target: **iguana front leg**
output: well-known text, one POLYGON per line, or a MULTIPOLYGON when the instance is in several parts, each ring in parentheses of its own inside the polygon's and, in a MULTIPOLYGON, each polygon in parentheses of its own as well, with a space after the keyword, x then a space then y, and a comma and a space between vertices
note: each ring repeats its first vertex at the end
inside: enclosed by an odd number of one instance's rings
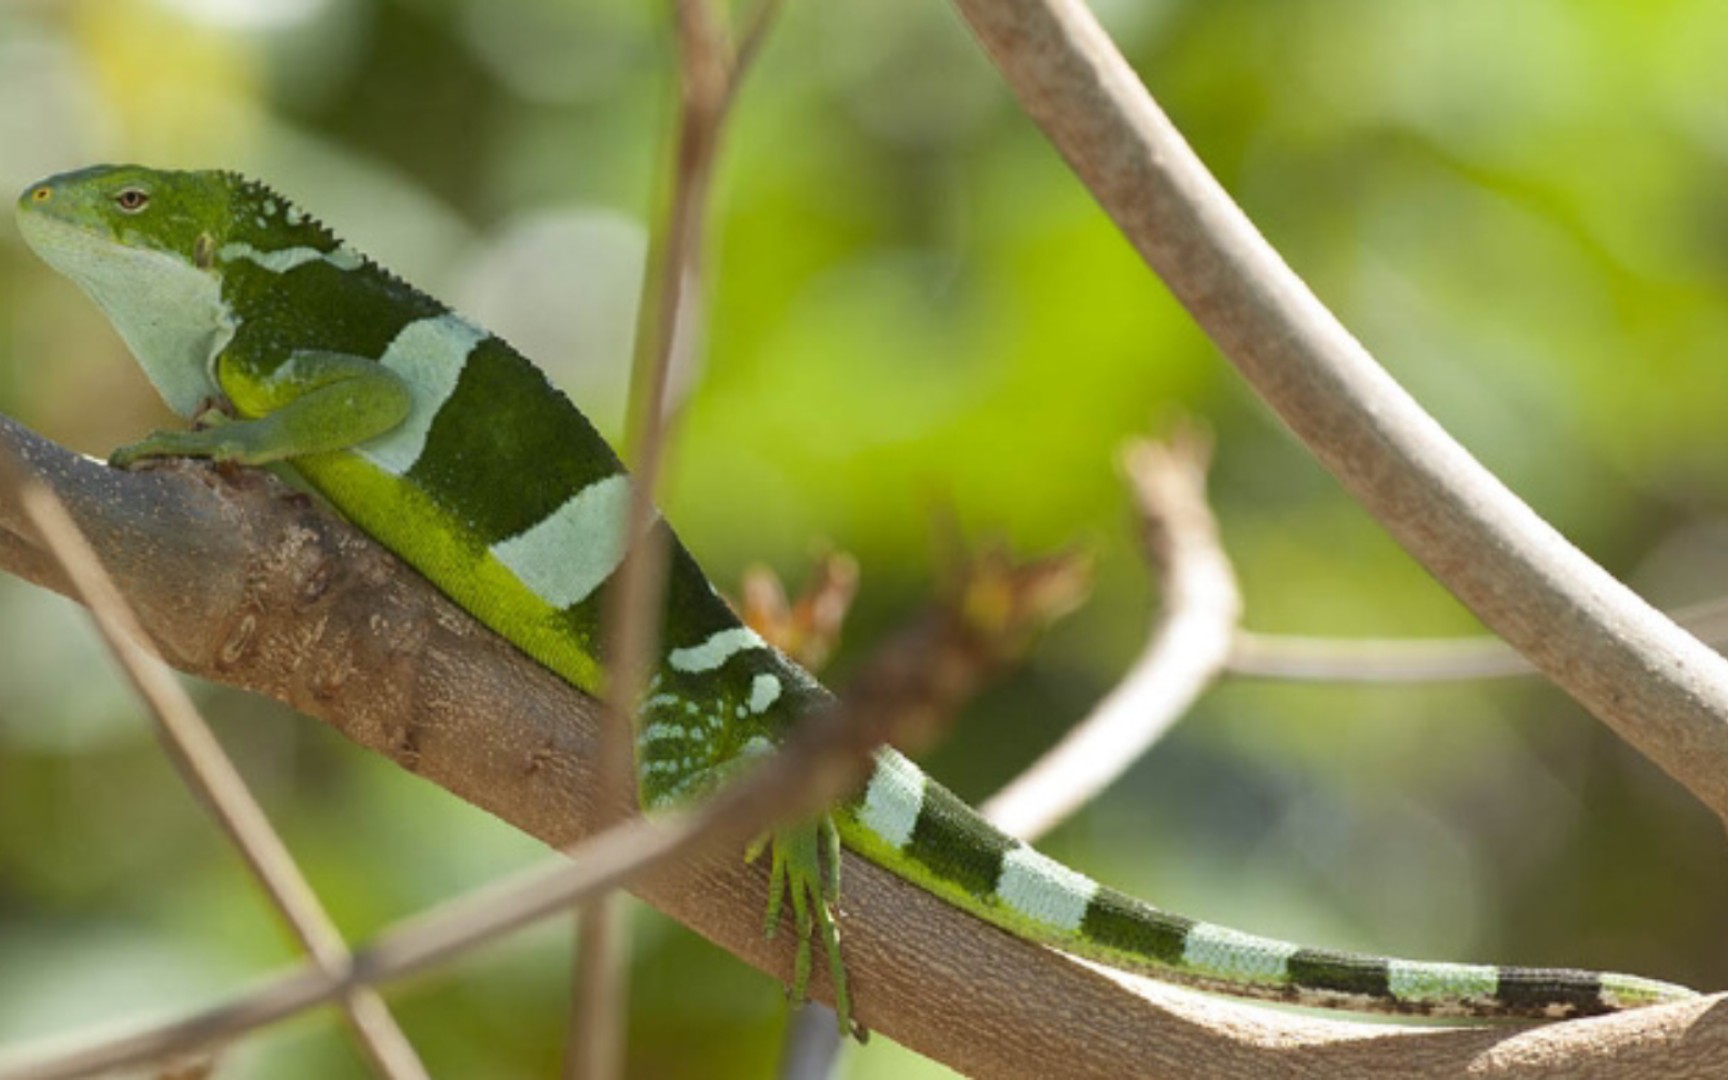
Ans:
POLYGON ((241 418, 229 419, 212 409, 198 419, 215 425, 195 430, 163 430, 113 452, 109 460, 114 466, 127 467, 146 458, 180 456, 256 465, 349 447, 391 430, 407 417, 412 405, 411 391, 403 378, 374 360, 334 352, 300 351, 263 375, 238 355, 225 354, 218 364, 218 378, 241 418))

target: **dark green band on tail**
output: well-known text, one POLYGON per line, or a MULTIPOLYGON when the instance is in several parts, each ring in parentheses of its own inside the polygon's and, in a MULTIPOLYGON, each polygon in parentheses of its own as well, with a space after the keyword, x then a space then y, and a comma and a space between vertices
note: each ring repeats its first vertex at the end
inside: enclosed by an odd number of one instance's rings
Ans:
POLYGON ((1384 959, 1320 949, 1302 949, 1290 957, 1287 969, 1290 980, 1300 988, 1374 998, 1386 998, 1391 996, 1388 965, 1384 959))
POLYGON ((1615 1011, 1603 1000, 1600 978, 1597 974, 1581 970, 1507 967, 1499 969, 1497 997, 1512 1011, 1528 1016, 1589 1016, 1615 1011))
POLYGON ((961 800, 940 786, 932 785, 926 790, 925 800, 905 853, 922 864, 938 877, 955 884, 977 897, 993 893, 1001 876, 1004 858, 1014 845, 1010 839, 985 823, 961 800))
POLYGON ((1157 910, 1110 889, 1101 889, 1094 898, 1081 925, 1080 932, 1083 936, 1107 948, 1131 955, 1148 957, 1174 968, 1181 966, 1188 934, 1196 924, 1194 920, 1157 910))

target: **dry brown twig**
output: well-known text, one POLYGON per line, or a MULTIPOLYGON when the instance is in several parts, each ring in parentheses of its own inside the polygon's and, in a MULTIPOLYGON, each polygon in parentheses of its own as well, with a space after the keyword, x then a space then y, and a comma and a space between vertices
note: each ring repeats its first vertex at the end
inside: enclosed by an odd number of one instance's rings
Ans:
POLYGON ((820 673, 840 642, 844 619, 858 590, 859 570, 857 561, 847 554, 827 552, 815 560, 810 579, 795 599, 789 599, 781 581, 770 568, 755 565, 746 570, 740 585, 736 606, 743 621, 791 659, 813 673, 820 673))
MULTIPOLYGON (((727 116, 776 10, 773 0, 761 2, 743 40, 734 46, 711 0, 672 0, 679 59, 679 109, 671 193, 666 220, 646 277, 625 442, 633 479, 624 537, 625 556, 614 585, 607 590, 603 619, 611 663, 606 701, 608 718, 601 743, 600 804, 621 819, 635 807, 633 710, 657 647, 667 556, 664 533, 650 529, 655 516, 654 498, 673 427, 669 395, 673 374, 693 369, 704 319, 703 291, 704 245, 714 170, 727 116)), ((570 1036, 566 1050, 565 1074, 583 1080, 602 1080, 622 1074, 627 951, 624 944, 623 909, 615 897, 603 894, 585 906, 578 919, 570 1036)))
MULTIPOLYGON (((31 477, 10 447, 0 447, 0 487, 13 493, 26 526, 34 531, 40 549, 87 608, 103 641, 153 718, 159 738, 183 779, 217 821, 308 955, 326 973, 342 972, 350 962, 347 945, 288 850, 185 690, 163 665, 93 549, 52 489, 31 477)), ((393 1080, 415 1080, 427 1075, 415 1051, 376 991, 359 985, 339 997, 340 1004, 366 1058, 378 1074, 393 1080)))
POLYGON ((920 620, 874 657, 870 685, 883 688, 843 707, 838 718, 816 717, 792 736, 784 750, 753 776, 717 795, 708 806, 657 829, 638 819, 627 820, 571 852, 571 862, 560 861, 482 889, 409 921, 345 963, 293 972, 219 1008, 122 1038, 93 1043, 77 1051, 0 1068, 0 1080, 52 1080, 181 1054, 277 1020, 357 988, 416 971, 636 878, 659 865, 706 847, 734 847, 774 822, 803 816, 830 803, 856 783, 868 751, 885 741, 905 742, 910 735, 926 740, 1005 654, 1027 640, 1030 627, 1070 607, 1060 599, 1073 590, 1051 586, 1052 580, 1074 572, 1072 564, 1037 563, 1013 577, 1017 600, 1004 608, 1010 617, 988 623, 999 645, 982 642, 973 619, 937 616, 920 620))
POLYGON ((899 748, 916 755, 945 736, 954 718, 984 687, 1023 661, 1029 648, 1048 627, 1076 609, 1091 587, 1092 565, 1089 557, 1074 549, 1031 559, 1015 559, 1002 544, 988 543, 974 549, 954 550, 938 595, 921 613, 876 645, 848 679, 843 696, 848 702, 870 702, 874 708, 924 716, 923 721, 906 723, 895 741, 899 748))

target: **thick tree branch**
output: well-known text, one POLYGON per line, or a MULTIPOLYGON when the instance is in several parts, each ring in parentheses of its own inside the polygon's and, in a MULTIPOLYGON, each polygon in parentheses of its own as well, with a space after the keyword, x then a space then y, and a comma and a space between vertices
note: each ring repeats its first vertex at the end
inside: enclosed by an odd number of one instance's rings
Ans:
MULTIPOLYGON (((180 462, 141 473, 119 473, 62 450, 0 417, 0 440, 16 447, 61 495, 164 656, 184 670, 284 700, 551 845, 566 846, 587 834, 598 819, 590 785, 599 706, 479 626, 356 530, 261 474, 180 462)), ((1728 1016, 1717 999, 1542 1029, 1405 1030, 1294 1017, 1104 973, 993 930, 863 861, 847 856, 842 911, 859 1019, 888 1036, 974 1076, 1112 1076, 1166 1072, 1200 1076, 1323 1074, 1344 1078, 1388 1075, 1389 1066, 1410 1075, 1516 1077, 1556 1075, 1707 1076, 1728 1056, 1728 1016)), ((790 941, 760 934, 765 874, 729 853, 678 862, 633 887, 645 900, 756 966, 784 979, 791 971, 790 941)), ((65 592, 65 582, 27 552, 3 567, 65 592)), ((0 533, 21 533, 19 507, 0 501, 0 533)), ((812 992, 827 996, 818 972, 812 992)), ((0 560, 20 553, 0 544, 0 560)))
POLYGON ((1259 393, 1315 455, 1409 552, 1487 624, 1567 692, 1728 820, 1728 660, 1700 644, 1577 550, 1470 456, 1380 367, 1280 258, 1206 170, 1080 0, 953 0, 1017 96, 1130 242, 1259 393))

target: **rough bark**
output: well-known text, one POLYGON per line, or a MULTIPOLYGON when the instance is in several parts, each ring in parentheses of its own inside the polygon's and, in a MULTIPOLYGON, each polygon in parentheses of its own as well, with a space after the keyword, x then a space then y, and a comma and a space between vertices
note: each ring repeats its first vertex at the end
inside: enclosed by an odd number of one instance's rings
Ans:
MULTIPOLYGON (((0 417, 0 441, 21 450, 64 498, 165 657, 185 671, 280 698, 550 845, 567 845, 597 824, 589 780, 600 707, 482 628, 381 548, 309 499, 260 474, 179 462, 141 473, 118 473, 65 451, 0 417)), ((1719 999, 1543 1028, 1407 1029, 1286 1015, 1106 973, 995 931, 863 861, 847 856, 843 917, 857 1013, 871 1028, 973 1076, 1457 1076, 1712 1076, 1728 1061, 1728 1018, 1719 999)), ((761 937, 764 873, 731 857, 697 859, 639 882, 637 895, 741 958, 782 979, 790 972, 790 943, 761 937)), ((35 552, 17 508, 0 495, 0 568, 63 591, 64 585, 35 552)), ((828 992, 818 973, 813 992, 828 992)))

